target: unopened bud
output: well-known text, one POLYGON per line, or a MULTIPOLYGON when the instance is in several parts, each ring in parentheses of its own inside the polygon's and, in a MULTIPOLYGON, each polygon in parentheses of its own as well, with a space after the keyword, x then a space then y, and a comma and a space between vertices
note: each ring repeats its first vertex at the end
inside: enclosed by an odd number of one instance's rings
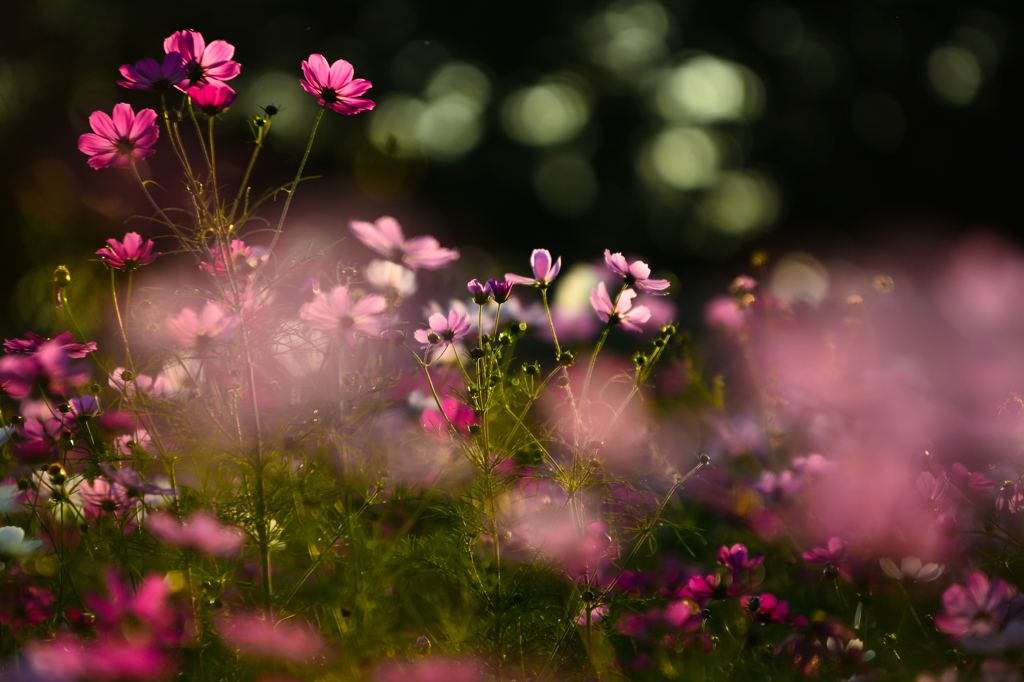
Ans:
POLYGON ((485 355, 485 351, 479 347, 475 347, 469 351, 470 358, 474 360, 478 360, 482 359, 485 355))
POLYGON ((69 285, 70 281, 70 272, 66 266, 61 265, 56 268, 53 274, 53 283, 59 288, 63 288, 69 285))
POLYGON ((558 355, 557 360, 561 366, 566 367, 573 365, 575 360, 574 356, 571 351, 565 350, 558 355))
POLYGON ((428 334, 427 339, 430 344, 438 344, 441 340, 440 336, 436 333, 432 331, 428 334))
POLYGON ((47 473, 50 480, 54 485, 62 485, 66 480, 66 473, 62 465, 58 463, 54 463, 47 468, 47 473))

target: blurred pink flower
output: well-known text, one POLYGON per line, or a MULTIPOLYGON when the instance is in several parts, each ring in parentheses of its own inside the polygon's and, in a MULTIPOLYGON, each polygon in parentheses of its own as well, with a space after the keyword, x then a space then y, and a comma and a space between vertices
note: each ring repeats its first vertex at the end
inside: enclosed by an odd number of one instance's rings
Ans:
MULTIPOLYGON (((459 431, 464 432, 470 425, 480 422, 472 409, 455 399, 449 397, 441 400, 441 406, 448 418, 459 431)), ((421 414, 421 423, 432 433, 445 433, 447 429, 447 422, 438 410, 436 404, 430 402, 421 414)))
POLYGON ((986 635, 1001 627, 1008 612, 1008 601, 1017 594, 1017 590, 996 576, 991 579, 982 571, 974 571, 966 577, 965 585, 953 584, 942 595, 943 611, 934 615, 935 627, 950 636, 950 640, 955 642, 965 637, 978 637, 986 635))
POLYGON ((157 646, 133 640, 129 641, 118 634, 89 640, 81 640, 63 631, 53 640, 32 640, 25 645, 24 652, 27 667, 33 675, 27 678, 14 678, 32 682, 77 682, 81 680, 99 681, 140 682, 161 682, 176 676, 178 665, 174 655, 157 646))
POLYGON ((182 55, 176 52, 167 53, 162 63, 150 58, 141 60, 134 65, 122 65, 119 70, 124 80, 117 81, 117 84, 130 89, 160 92, 166 92, 183 81, 188 74, 182 55))
POLYGON ((62 419, 50 418, 43 421, 28 419, 16 428, 21 440, 12 445, 12 455, 18 461, 24 464, 38 464, 48 462, 57 457, 60 452, 59 445, 61 436, 68 431, 68 424, 62 419))
POLYGON ((4 348, 7 353, 14 354, 34 354, 45 344, 50 343, 62 349, 67 357, 78 359, 97 349, 96 342, 76 343, 70 330, 58 334, 51 339, 45 339, 33 333, 27 333, 25 339, 5 340, 4 348))
POLYGON ((31 355, 13 354, 0 358, 0 383, 9 396, 22 400, 32 394, 47 396, 57 395, 65 396, 71 388, 81 386, 88 382, 90 375, 88 365, 72 361, 73 357, 65 343, 56 338, 42 343, 31 355))
POLYGON ((630 265, 626 259, 621 253, 611 253, 609 249, 605 249, 604 255, 605 261, 609 269, 622 276, 627 286, 635 286, 642 291, 654 295, 668 295, 669 281, 664 279, 650 279, 651 270, 647 264, 638 260, 630 265))
POLYGON ((197 83, 188 89, 187 94, 200 111, 210 117, 215 117, 227 110, 236 100, 237 94, 231 87, 219 81, 197 83))
POLYGON ((331 290, 330 294, 320 294, 311 302, 304 305, 300 312, 300 318, 310 322, 315 330, 337 333, 343 336, 350 345, 355 343, 357 332, 369 336, 379 336, 383 322, 383 315, 387 309, 387 301, 380 294, 370 294, 363 297, 353 304, 349 298, 347 286, 342 285, 331 290))
POLYGON ((371 679, 377 682, 480 682, 489 677, 483 665, 474 659, 437 656, 430 656, 422 658, 404 661, 386 661, 378 664, 371 674, 371 679))
POLYGON ((117 635, 127 632, 131 633, 132 642, 137 645, 152 644, 160 646, 178 646, 193 638, 194 632, 185 605, 172 603, 170 589, 164 575, 157 573, 150 573, 143 578, 137 589, 133 590, 128 587, 116 569, 108 568, 103 576, 107 591, 107 598, 94 594, 83 595, 83 602, 96 616, 95 626, 98 632, 108 635, 117 635))
POLYGON ((277 619, 273 615, 259 612, 245 612, 234 614, 221 614, 213 618, 214 627, 225 644, 247 657, 269 659, 298 664, 308 664, 325 657, 327 650, 323 637, 317 630, 301 618, 277 619))
POLYGON ((841 538, 835 537, 831 537, 827 542, 825 547, 816 547, 812 551, 803 553, 803 557, 806 561, 814 563, 832 563, 837 565, 845 556, 846 552, 846 545, 841 538))
POLYGON ((183 549, 192 549, 202 554, 218 558, 224 558, 237 555, 244 544, 246 536, 244 531, 236 526, 222 524, 212 513, 205 511, 197 511, 179 521, 169 512, 162 512, 148 516, 145 526, 150 532, 159 539, 167 543, 183 549))
POLYGON ((558 274, 561 267, 561 257, 553 261, 550 252, 546 249, 535 249, 531 254, 530 263, 535 277, 529 278, 511 273, 507 273, 505 277, 507 281, 517 284, 545 286, 549 285, 558 274))
POLYGON ((718 552, 718 562, 734 573, 749 573, 755 571, 764 561, 764 556, 761 554, 751 557, 745 545, 737 543, 730 547, 722 546, 718 552))
POLYGON ((239 322, 237 315, 229 315, 224 307, 212 301, 208 301, 198 316, 191 308, 185 308, 176 316, 167 319, 166 326, 168 333, 181 347, 202 350, 210 346, 224 343, 233 335, 239 322))
POLYGON ((19 635, 21 627, 34 626, 43 622, 53 614, 54 610, 51 606, 53 599, 52 593, 43 588, 36 587, 32 579, 18 566, 14 566, 4 575, 0 575, 0 622, 8 626, 15 637, 19 635))
POLYGON ((349 222, 349 229, 362 243, 372 250, 395 262, 401 262, 414 271, 419 268, 432 270, 445 267, 460 257, 459 251, 455 249, 443 248, 433 236, 423 236, 406 239, 399 223, 391 216, 383 216, 373 223, 353 220, 349 222))
POLYGON ((232 79, 240 73, 240 64, 232 59, 235 47, 223 40, 216 40, 207 45, 202 35, 194 30, 185 30, 174 33, 164 40, 164 48, 166 53, 176 52, 181 54, 187 76, 175 86, 184 93, 197 82, 224 81, 232 79))
POLYGON ((227 276, 226 261, 229 257, 236 274, 244 274, 249 269, 255 268, 259 264, 268 260, 269 256, 263 248, 246 245, 244 241, 236 239, 231 241, 229 246, 211 249, 214 259, 212 264, 205 262, 199 263, 199 268, 204 272, 221 276, 227 276), (230 256, 227 255, 230 248, 230 256))
POLYGON ((81 151, 90 156, 88 163, 94 169, 110 167, 127 168, 156 152, 152 147, 159 135, 159 130, 155 123, 157 115, 152 109, 143 109, 136 115, 128 103, 121 103, 114 106, 113 119, 104 112, 96 111, 89 116, 90 125, 94 132, 80 136, 78 146, 81 151))
POLYGON ((329 65, 325 57, 320 54, 311 54, 308 60, 302 62, 304 80, 300 83, 306 91, 317 97, 318 104, 323 107, 328 107, 340 114, 354 114, 374 108, 375 103, 371 100, 358 97, 372 87, 371 83, 364 79, 355 79, 353 66, 347 61, 340 59, 329 65))
POLYGON ((143 241, 140 235, 135 232, 128 232, 122 242, 112 239, 107 239, 107 245, 95 252, 108 265, 113 268, 124 271, 130 271, 153 262, 161 253, 152 251, 155 243, 151 240, 143 241))
POLYGON ((645 306, 632 307, 632 299, 636 297, 636 292, 628 288, 622 290, 614 304, 610 298, 604 283, 600 282, 597 288, 591 294, 590 301, 600 319, 612 325, 616 325, 628 330, 638 332, 642 331, 641 324, 645 323, 650 317, 650 310, 645 306))
POLYGON ((96 519, 101 513, 116 514, 121 514, 138 504, 138 498, 129 494, 129 489, 117 481, 112 481, 98 477, 92 481, 84 481, 80 483, 78 489, 84 504, 84 513, 87 519, 96 519))

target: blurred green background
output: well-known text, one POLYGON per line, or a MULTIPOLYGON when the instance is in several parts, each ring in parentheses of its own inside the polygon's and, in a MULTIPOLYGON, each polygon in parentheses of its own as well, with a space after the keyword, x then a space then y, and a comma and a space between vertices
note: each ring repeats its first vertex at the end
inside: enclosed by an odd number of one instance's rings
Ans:
MULTIPOLYGON (((87 260, 106 239, 134 229, 155 237, 155 228, 131 217, 149 212, 128 172, 89 169, 76 144, 91 112, 127 100, 137 109, 157 105, 152 95, 117 87, 117 66, 163 55, 162 39, 186 27, 234 44, 242 75, 231 83, 240 99, 219 125, 223 179, 237 180, 248 157, 248 119, 269 103, 279 107, 269 148, 254 175, 256 188, 291 180, 316 113, 315 100, 299 88, 300 61, 315 52, 353 62, 357 76, 373 81, 374 112, 348 117, 326 115, 313 149, 308 172, 324 177, 299 190, 292 226, 342 238, 348 219, 394 214, 415 234, 429 232, 484 263, 489 258, 524 272, 530 248, 546 247, 570 260, 594 258, 605 248, 639 255, 678 277, 683 319, 694 324, 701 304, 743 269, 755 248, 781 254, 796 247, 823 257, 887 243, 895 233, 922 240, 957 234, 982 224, 1013 234, 1022 218, 1020 3, 949 0, 768 0, 741 2, 658 0, 495 2, 381 0, 327 3, 266 1, 142 3, 125 0, 39 0, 6 4, 0 28, 0 220, 7 263, 0 271, 0 333, 7 337, 56 329, 48 280, 59 262, 71 266, 84 325, 93 326, 102 316, 92 289, 107 284, 102 267, 87 260)), ((173 156, 159 144, 148 171, 172 193, 177 189, 173 156)), ((262 214, 276 221, 279 203, 262 214)))

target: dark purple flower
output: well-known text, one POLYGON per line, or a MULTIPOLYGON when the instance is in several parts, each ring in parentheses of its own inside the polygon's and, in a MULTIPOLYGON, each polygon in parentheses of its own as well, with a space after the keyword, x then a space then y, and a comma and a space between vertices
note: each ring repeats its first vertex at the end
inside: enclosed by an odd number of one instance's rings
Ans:
POLYGON ((561 256, 553 262, 550 252, 546 249, 535 249, 531 255, 530 262, 534 274, 533 278, 524 277, 511 273, 506 273, 506 281, 518 284, 541 286, 545 287, 549 285, 558 274, 561 266, 561 256))
MULTIPOLYGON (((995 499, 995 505, 997 513, 1001 513, 1005 510, 1012 514, 1020 511, 1024 506, 1024 491, 1021 486, 1020 482, 1005 481, 995 499)), ((2 370, 2 365, 0 365, 0 370, 2 370)))
POLYGON ((119 242, 115 239, 107 239, 107 245, 96 252, 106 264, 118 270, 129 271, 153 262, 160 253, 153 253, 154 242, 150 239, 144 242, 139 234, 135 232, 130 232, 125 235, 123 242, 119 242))
POLYGON ((185 80, 188 72, 182 55, 176 52, 169 52, 161 63, 149 58, 141 60, 134 65, 122 65, 119 70, 124 80, 117 81, 118 85, 131 89, 160 92, 166 92, 185 80))
POLYGON ((605 264, 614 272, 622 276, 626 285, 631 286, 635 285, 640 290, 653 295, 668 295, 667 290, 670 284, 668 280, 650 278, 651 268, 645 263, 638 260, 630 265, 621 253, 611 253, 609 249, 605 249, 605 264))
POLYGON ((187 94, 201 112, 210 117, 218 116, 229 108, 236 101, 237 93, 229 86, 217 80, 205 83, 197 83, 188 89, 187 94))
POLYGON ((127 467, 115 469, 107 462, 101 462, 98 467, 109 480, 118 484, 136 497, 142 497, 146 495, 154 495, 173 496, 177 493, 174 489, 162 488, 152 483, 146 482, 139 473, 127 467))
POLYGON ((512 287, 514 282, 507 280, 499 280, 491 277, 488 281, 486 286, 490 289, 492 295, 496 303, 502 304, 508 301, 512 287))
POLYGON ((4 346, 6 353, 17 354, 34 354, 44 343, 51 342, 61 347, 69 358, 79 359, 98 348, 96 342, 75 343, 71 331, 65 331, 48 340, 32 333, 26 333, 26 339, 5 340, 4 346))
POLYGON ((240 64, 232 59, 235 47, 223 40, 216 40, 207 45, 202 35, 194 30, 178 31, 164 40, 164 48, 167 55, 177 51, 181 56, 187 76, 175 86, 184 93, 191 87, 198 82, 223 81, 232 79, 240 73, 240 64))
POLYGON ((942 595, 943 611, 934 616, 936 628, 950 636, 950 640, 955 642, 965 637, 979 637, 987 635, 1002 626, 1006 618, 1010 599, 1017 594, 1017 590, 996 576, 991 579, 982 571, 974 571, 968 575, 964 585, 952 584, 942 595))
POLYGON ((306 91, 317 97, 318 104, 342 114, 353 114, 372 109, 376 106, 373 101, 359 97, 373 86, 368 80, 353 78, 354 70, 352 65, 344 60, 338 60, 330 65, 322 54, 311 54, 308 60, 301 63, 305 79, 300 83, 306 91))
POLYGON ((406 239, 399 223, 391 216, 384 216, 372 223, 354 220, 349 223, 349 230, 367 247, 393 261, 402 263, 413 270, 422 268, 432 270, 446 267, 460 256, 458 250, 441 247, 438 241, 433 236, 423 236, 406 239))

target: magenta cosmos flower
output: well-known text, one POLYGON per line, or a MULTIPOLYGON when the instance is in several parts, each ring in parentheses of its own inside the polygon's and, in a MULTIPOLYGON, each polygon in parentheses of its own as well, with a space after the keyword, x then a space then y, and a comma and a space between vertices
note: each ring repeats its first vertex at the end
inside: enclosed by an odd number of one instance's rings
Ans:
POLYGON ((389 216, 383 216, 373 223, 351 220, 348 228, 362 243, 372 250, 395 262, 401 262, 414 271, 419 268, 432 270, 445 267, 459 258, 459 250, 441 247, 438 241, 433 236, 423 236, 406 239, 398 221, 389 216))
POLYGON ((166 327, 169 334, 181 347, 188 348, 203 349, 209 346, 223 343, 234 333, 239 321, 237 316, 228 314, 223 306, 208 300, 200 314, 188 308, 183 309, 178 315, 167 320, 166 327))
POLYGON ((415 339, 426 347, 437 344, 449 345, 461 339, 467 335, 472 327, 469 315, 451 309, 447 317, 441 313, 434 313, 428 319, 429 329, 421 329, 414 332, 415 339), (430 335, 435 335, 437 340, 433 341, 430 335))
POLYGON ((164 48, 167 55, 175 52, 180 53, 186 74, 185 78, 175 85, 184 92, 199 82, 224 81, 232 79, 240 73, 240 64, 232 59, 235 47, 223 40, 216 40, 207 45, 202 35, 194 30, 178 31, 164 40, 164 48))
POLYGON ((117 81, 117 84, 127 88, 146 91, 165 92, 182 82, 187 77, 187 71, 182 55, 176 52, 172 52, 166 55, 162 63, 147 58, 138 62, 134 65, 122 65, 119 70, 124 80, 117 81))
POLYGON ((205 83, 199 82, 188 89, 187 94, 200 111, 210 117, 216 116, 227 110, 236 100, 237 94, 230 86, 218 81, 212 81, 205 83))
POLYGON ((184 549, 192 549, 201 554, 218 558, 232 557, 239 553, 245 541, 245 533, 241 528, 220 523, 214 515, 206 511, 198 511, 179 521, 172 515, 166 512, 151 515, 146 522, 146 528, 156 537, 166 543, 184 549))
POLYGON ((316 330, 341 334, 352 345, 355 341, 357 332, 370 336, 379 336, 383 324, 382 315, 387 310, 387 301, 379 294, 371 294, 351 303, 346 286, 337 286, 328 295, 320 294, 311 302, 304 305, 300 312, 300 317, 310 322, 316 330))
POLYGON ((1001 627, 1008 612, 1008 601, 1017 593, 1015 589, 996 576, 991 580, 981 571, 974 571, 966 577, 965 585, 953 584, 944 593, 942 599, 944 611, 934 616, 936 628, 949 635, 951 640, 955 642, 965 637, 982 637, 1001 627))
POLYGON ((532 252, 530 262, 535 277, 530 278, 510 273, 505 274, 506 281, 515 284, 533 285, 546 287, 558 275, 561 265, 561 256, 553 262, 550 252, 546 249, 536 249, 532 252))
POLYGON ((72 332, 66 331, 58 334, 51 339, 45 339, 33 333, 26 333, 26 339, 5 340, 4 348, 7 353, 14 354, 34 354, 45 344, 51 343, 62 349, 68 358, 84 358, 88 353, 97 350, 97 344, 93 342, 79 343, 74 342, 72 332))
POLYGON ((129 168, 135 163, 155 153, 152 147, 160 134, 155 122, 157 115, 152 109, 143 109, 136 115, 128 103, 120 103, 114 106, 113 119, 104 112, 96 111, 89 117, 90 125, 94 132, 79 136, 79 150, 90 156, 88 164, 95 169, 110 167, 129 168))
POLYGON ((650 278, 651 269, 647 264, 639 260, 629 264, 625 257, 620 253, 612 253, 607 248, 604 255, 607 266, 614 272, 622 276, 627 285, 634 285, 640 290, 653 295, 668 295, 667 290, 670 284, 668 280, 650 278))
POLYGON ((305 79, 301 83, 305 90, 317 97, 318 104, 342 114, 353 114, 372 109, 376 106, 373 101, 359 97, 373 86, 368 80, 353 78, 354 67, 346 60, 338 60, 329 65, 325 57, 320 54, 311 54, 308 60, 302 62, 302 68, 305 79))
POLYGON ((120 242, 115 239, 107 239, 107 245, 95 252, 108 265, 113 268, 124 271, 130 271, 154 261, 161 253, 152 251, 155 243, 151 240, 143 241, 140 235, 135 232, 130 232, 125 235, 124 239, 120 242))
POLYGON ((626 288, 620 294, 617 301, 613 304, 606 289, 604 282, 600 282, 597 289, 592 291, 590 299, 593 307, 602 320, 613 325, 617 325, 625 329, 638 332, 642 331, 640 325, 648 321, 651 315, 649 309, 644 306, 632 307, 632 300, 637 294, 632 289, 626 288))

